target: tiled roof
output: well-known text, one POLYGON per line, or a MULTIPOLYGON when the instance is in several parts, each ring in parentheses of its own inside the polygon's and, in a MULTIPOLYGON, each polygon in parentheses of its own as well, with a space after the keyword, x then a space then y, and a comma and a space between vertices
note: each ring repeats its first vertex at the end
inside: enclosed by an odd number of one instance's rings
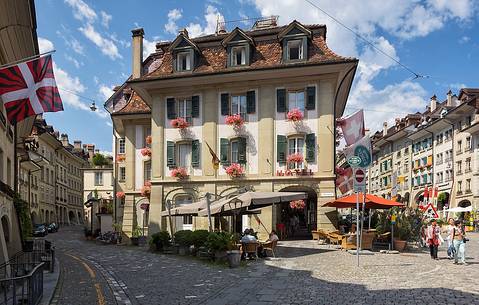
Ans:
POLYGON ((270 36, 281 32, 286 26, 262 30, 249 31, 245 33, 255 39, 256 46, 254 48, 251 64, 249 66, 233 67, 227 67, 227 60, 228 56, 226 48, 221 45, 221 42, 228 34, 211 35, 190 39, 199 47, 201 54, 199 61, 193 72, 187 73, 173 73, 173 62, 172 53, 167 47, 172 43, 158 43, 156 47, 164 51, 160 64, 155 70, 145 75, 140 79, 165 78, 218 73, 238 71, 244 71, 292 66, 310 65, 347 62, 354 62, 358 60, 350 57, 343 57, 336 54, 328 48, 325 39, 326 26, 320 25, 310 25, 305 27, 311 30, 314 29, 311 42, 308 47, 308 60, 303 62, 287 63, 283 63, 282 58, 282 45, 276 36, 270 36))
POLYGON ((132 91, 132 94, 129 100, 125 106, 121 109, 113 113, 114 114, 130 114, 151 113, 151 109, 144 101, 136 92, 132 91))

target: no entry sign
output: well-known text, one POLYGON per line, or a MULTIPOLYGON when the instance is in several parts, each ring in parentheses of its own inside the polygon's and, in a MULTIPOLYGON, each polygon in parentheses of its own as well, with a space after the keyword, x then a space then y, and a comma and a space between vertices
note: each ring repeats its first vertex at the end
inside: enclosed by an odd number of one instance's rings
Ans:
POLYGON ((354 191, 357 192, 365 192, 366 186, 365 182, 366 180, 366 173, 364 168, 355 168, 354 171, 354 191))

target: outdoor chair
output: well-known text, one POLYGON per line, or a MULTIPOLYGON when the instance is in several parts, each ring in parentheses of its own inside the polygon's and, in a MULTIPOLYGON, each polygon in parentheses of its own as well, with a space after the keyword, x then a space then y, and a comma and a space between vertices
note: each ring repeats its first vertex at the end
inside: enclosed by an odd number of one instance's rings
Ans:
POLYGON ((330 232, 332 233, 328 233, 327 236, 329 240, 330 244, 340 245, 341 244, 342 236, 344 236, 336 232, 330 232))
POLYGON ((269 241, 271 242, 266 242, 262 244, 263 250, 266 251, 271 251, 273 256, 274 257, 275 257, 275 253, 274 251, 277 245, 277 242, 279 241, 269 241))
POLYGON ((389 248, 391 241, 391 232, 387 232, 382 234, 377 234, 377 235, 373 243, 375 247, 384 247, 387 249, 389 248))
POLYGON ((251 257, 257 258, 257 252, 259 244, 260 243, 251 242, 253 243, 242 243, 242 245, 243 253, 246 255, 244 256, 248 255, 251 259, 251 257))
MULTIPOLYGON (((341 245, 341 249, 344 250, 357 249, 357 239, 356 235, 353 235, 351 239, 350 237, 352 236, 348 235, 344 235, 343 237, 342 235, 341 245)), ((366 249, 371 250, 373 249, 373 242, 375 238, 376 234, 374 233, 363 232, 362 235, 362 249, 366 249)))

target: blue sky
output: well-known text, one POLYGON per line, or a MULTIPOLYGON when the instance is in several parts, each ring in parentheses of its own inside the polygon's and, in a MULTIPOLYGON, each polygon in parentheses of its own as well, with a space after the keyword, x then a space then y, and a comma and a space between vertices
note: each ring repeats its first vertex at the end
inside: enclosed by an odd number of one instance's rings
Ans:
MULTIPOLYGON (((423 111, 429 103, 429 97, 435 94, 442 100, 449 89, 456 93, 462 87, 479 87, 477 72, 479 52, 479 0, 417 0, 405 1, 382 0, 380 7, 377 0, 309 0, 365 37, 376 46, 417 73, 429 77, 413 80, 412 74, 359 39, 354 35, 304 0, 191 0, 187 1, 129 0, 36 0, 37 19, 39 42, 41 50, 57 49, 54 55, 56 79, 64 102, 65 112, 46 114, 47 121, 60 131, 68 133, 71 141, 79 139, 86 143, 94 143, 100 150, 111 151, 111 141, 112 129, 109 117, 101 107, 111 92, 111 88, 122 83, 131 72, 131 54, 130 49, 131 29, 141 25, 145 30, 145 52, 154 50, 155 41, 174 39, 178 30, 186 26, 191 36, 213 33, 217 19, 229 21, 262 16, 278 15, 282 25, 295 19, 306 24, 315 23, 326 24, 328 28, 327 41, 330 48, 341 55, 359 57, 360 65, 345 113, 350 113, 359 108, 365 108, 366 126, 373 130, 380 127, 383 121, 393 122, 395 117, 404 115, 409 112, 423 111), (95 100, 99 110, 94 113, 89 110, 90 99, 95 100)), ((252 25, 245 21, 228 23, 228 29, 240 26, 247 29, 252 25)))

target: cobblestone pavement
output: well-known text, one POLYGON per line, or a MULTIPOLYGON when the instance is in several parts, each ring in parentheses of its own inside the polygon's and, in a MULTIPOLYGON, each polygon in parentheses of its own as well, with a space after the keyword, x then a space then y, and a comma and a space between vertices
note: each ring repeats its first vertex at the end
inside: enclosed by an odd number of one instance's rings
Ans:
POLYGON ((356 267, 356 256, 309 241, 298 241, 282 242, 276 259, 255 261, 237 269, 230 269, 191 258, 151 253, 142 248, 110 245, 100 245, 83 240, 80 227, 69 227, 47 237, 55 242, 62 268, 62 273, 55 298, 57 304, 73 305, 78 304, 213 304, 407 304, 479 304, 479 234, 470 234, 471 241, 467 243, 467 266, 455 265, 445 258, 445 249, 441 247, 439 255, 442 260, 432 261, 426 251, 418 251, 401 254, 375 254, 361 257, 361 267, 356 267), (94 273, 94 278, 88 268, 94 273))

